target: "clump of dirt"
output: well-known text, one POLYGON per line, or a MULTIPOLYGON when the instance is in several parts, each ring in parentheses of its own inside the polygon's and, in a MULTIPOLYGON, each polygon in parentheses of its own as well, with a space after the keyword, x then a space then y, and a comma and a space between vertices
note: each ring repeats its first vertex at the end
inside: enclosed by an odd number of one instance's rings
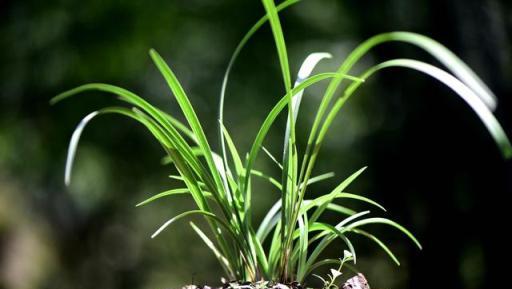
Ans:
POLYGON ((224 284, 222 288, 225 289, 303 289, 302 285, 300 283, 296 282, 292 282, 288 284, 286 284, 270 281, 261 281, 257 282, 253 282, 255 283, 247 282, 228 282, 224 284))
MULTIPOLYGON (((270 281, 246 282, 234 281, 230 281, 219 287, 211 287, 206 285, 202 286, 194 285, 188 285, 181 288, 182 289, 310 289, 308 288, 304 288, 301 284, 297 282, 293 282, 286 284, 270 281)), ((343 284, 342 289, 370 289, 369 285, 366 279, 363 274, 359 273, 357 275, 349 279, 343 284)))
POLYGON ((270 281, 247 282, 235 281, 230 281, 219 287, 211 287, 206 285, 202 286, 192 285, 188 285, 181 288, 183 289, 304 289, 301 284, 297 282, 293 282, 286 284, 270 281))

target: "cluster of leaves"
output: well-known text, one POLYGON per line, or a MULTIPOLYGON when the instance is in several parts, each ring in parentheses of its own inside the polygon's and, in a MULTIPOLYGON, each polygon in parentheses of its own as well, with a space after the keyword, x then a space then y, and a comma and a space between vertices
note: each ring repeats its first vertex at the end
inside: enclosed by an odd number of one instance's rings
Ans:
POLYGON ((368 39, 353 50, 335 72, 310 75, 318 61, 331 56, 326 53, 314 53, 306 57, 293 87, 287 51, 278 13, 299 0, 287 0, 276 6, 273 0, 262 0, 266 13, 246 34, 234 51, 225 74, 220 96, 219 131, 220 152, 213 151, 187 95, 173 72, 156 51, 150 49, 150 56, 168 84, 188 123, 183 123, 154 106, 134 93, 113 85, 97 83, 83 85, 56 96, 51 102, 54 103, 83 92, 97 90, 118 96, 128 107, 108 107, 92 113, 85 117, 76 129, 70 142, 65 179, 69 183, 72 165, 80 136, 87 123, 97 115, 118 114, 131 118, 144 126, 161 145, 169 160, 180 174, 172 177, 183 182, 185 187, 172 189, 156 195, 138 205, 143 205, 163 197, 185 194, 191 195, 198 208, 184 212, 167 221, 152 236, 157 235, 175 221, 194 214, 204 215, 211 232, 207 234, 191 222, 193 229, 213 252, 230 279, 252 281, 262 280, 301 281, 316 268, 326 264, 339 263, 338 259, 319 260, 320 255, 333 240, 339 238, 345 243, 355 263, 356 253, 348 235, 352 233, 367 237, 380 247, 399 265, 397 258, 381 240, 360 228, 369 224, 383 224, 398 228, 420 248, 420 244, 412 234, 400 225, 386 218, 368 217, 369 211, 358 212, 333 202, 345 198, 358 200, 383 209, 379 204, 365 197, 345 192, 346 187, 363 172, 364 168, 349 176, 330 192, 314 199, 306 199, 309 185, 332 176, 328 174, 312 176, 320 148, 334 119, 346 102, 366 80, 378 71, 389 68, 402 67, 422 72, 442 82, 460 96, 479 116, 506 157, 512 154, 510 142, 492 113, 496 105, 494 96, 478 77, 456 56, 439 43, 425 36, 406 32, 384 33, 368 39), (223 121, 223 106, 229 74, 240 52, 254 33, 266 22, 270 24, 279 58, 284 86, 284 94, 268 114, 262 124, 247 155, 242 159, 223 121), (348 74, 353 66, 374 47, 387 42, 402 42, 414 45, 429 53, 446 67, 447 71, 423 62, 411 59, 391 59, 373 66, 357 77, 348 74), (300 161, 296 141, 295 123, 304 89, 325 80, 330 81, 320 104, 310 131, 306 147, 300 161), (263 177, 281 191, 281 197, 269 211, 257 229, 253 224, 251 217, 252 177, 263 177), (287 107, 287 122, 281 163, 262 146, 272 124, 287 107), (254 168, 255 161, 262 149, 283 170, 279 181, 254 168), (321 222, 320 218, 328 209, 345 217, 336 225, 321 222), (337 91, 345 81, 347 86, 337 95, 337 91))

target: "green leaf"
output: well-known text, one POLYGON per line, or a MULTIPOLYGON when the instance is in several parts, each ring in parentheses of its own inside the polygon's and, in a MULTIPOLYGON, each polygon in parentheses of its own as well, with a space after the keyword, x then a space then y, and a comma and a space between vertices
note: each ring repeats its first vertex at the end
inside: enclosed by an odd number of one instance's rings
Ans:
MULTIPOLYGON (((348 217, 344 219, 335 226, 338 230, 343 229, 345 232, 345 226, 350 222, 360 217, 370 213, 370 211, 363 211, 358 213, 357 213, 348 217)), ((323 230, 323 232, 317 235, 313 238, 312 237, 311 241, 314 241, 324 236, 329 235, 327 230, 323 230)), ((316 228, 316 229, 311 231, 318 231, 318 225, 317 227, 313 226, 314 223, 309 226, 312 228, 316 228)), ((295 230, 294 237, 295 239, 298 235, 298 232, 296 231, 295 230)), ((332 233, 330 237, 334 237, 334 233, 333 235, 332 233)))
MULTIPOLYGON (((241 51, 252 36, 258 31, 260 27, 268 21, 268 16, 264 15, 255 23, 243 37, 235 49, 230 59, 226 70, 224 74, 220 95, 219 102, 219 139, 220 141, 223 159, 226 159, 226 152, 223 129, 222 129, 224 117, 224 103, 226 92, 227 85, 229 78, 230 73, 241 51)), ((279 4, 276 8, 278 12, 289 7, 290 6, 300 1, 298 0, 287 0, 279 4)))
POLYGON ((346 241, 343 237, 345 237, 344 232, 346 231, 345 226, 350 222, 360 217, 369 213, 369 211, 364 211, 346 218, 335 226, 334 225, 335 230, 329 229, 327 230, 323 229, 321 225, 313 225, 318 223, 313 223, 310 227, 310 231, 322 231, 309 241, 311 242, 323 237, 323 238, 320 242, 315 248, 311 254, 307 262, 308 267, 313 265, 318 257, 337 236, 343 239, 347 245, 350 251, 354 256, 354 263, 356 262, 355 251, 351 243, 347 237, 346 241))
MULTIPOLYGON (((339 193, 337 192, 333 195, 324 195, 317 198, 313 200, 309 200, 308 204, 302 210, 308 210, 314 207, 323 207, 327 208, 329 206, 334 204, 331 203, 333 199, 341 198, 345 198, 358 200, 372 205, 384 211, 386 211, 383 206, 372 200, 368 198, 358 195, 343 192, 339 193)), ((315 218, 317 218, 322 215, 319 215, 315 218)), ((317 209, 315 213, 319 210, 317 209)))
POLYGON ((228 232, 233 233, 231 234, 235 235, 231 230, 230 226, 228 225, 214 214, 213 213, 201 210, 191 210, 180 214, 174 217, 167 221, 162 225, 152 234, 151 238, 155 238, 157 236, 165 229, 170 225, 176 221, 190 215, 197 214, 203 215, 206 217, 210 218, 217 223, 228 230, 228 232))
MULTIPOLYGON (((243 172, 243 164, 241 160, 240 156, 232 139, 230 135, 225 127, 222 123, 220 123, 221 129, 222 127, 223 134, 225 137, 234 164, 237 175, 238 176, 240 176, 243 172)), ((227 165, 227 160, 226 163, 227 165)))
POLYGON ((155 195, 137 204, 136 207, 142 206, 154 201, 163 197, 175 195, 190 194, 190 192, 188 188, 179 188, 177 189, 173 189, 162 192, 155 195))
POLYGON ((260 241, 261 242, 263 243, 266 237, 277 223, 280 218, 279 214, 278 214, 281 208, 282 202, 280 198, 271 208, 267 213, 261 223, 257 231, 256 235, 260 241))
POLYGON ((65 177, 64 176, 66 186, 69 186, 71 177, 72 168, 76 153, 80 138, 83 131, 87 124, 95 117, 101 112, 95 111, 83 118, 75 129, 72 135, 71 139, 69 143, 67 158, 66 160, 65 177))
POLYGON ((232 267, 229 261, 222 254, 216 247, 212 241, 207 237, 205 233, 196 226, 193 222, 189 222, 190 225, 207 246, 214 254, 223 268, 227 272, 232 276, 236 276, 232 267))
MULTIPOLYGON (((277 117, 288 103, 289 100, 285 94, 279 101, 272 109, 268 114, 260 128, 252 145, 247 159, 245 168, 246 172, 245 175, 249 175, 250 171, 251 171, 254 164, 256 158, 262 146, 262 144, 270 128, 276 119, 277 117)), ((310 77, 297 86, 292 89, 292 95, 314 84, 323 80, 335 77, 349 78, 353 81, 362 81, 361 79, 350 76, 333 73, 321 73, 310 77)), ((248 186, 249 178, 245 178, 242 188, 244 189, 248 186)))
POLYGON ((336 236, 334 237, 324 238, 315 248, 311 254, 307 262, 307 267, 312 266, 316 259, 325 248, 337 237, 341 239, 346 243, 349 250, 352 254, 354 258, 354 264, 356 261, 356 253, 354 248, 352 244, 348 238, 344 235, 343 230, 338 227, 323 223, 316 222, 309 226, 309 232, 317 231, 321 231, 323 234, 327 235, 336 236))
POLYGON ((422 247, 418 240, 415 238, 413 234, 402 226, 395 222, 391 220, 384 218, 380 218, 377 217, 373 218, 369 218, 356 221, 346 226, 345 228, 341 229, 342 233, 344 231, 349 231, 355 228, 370 224, 385 224, 394 227, 403 233, 412 240, 419 249, 422 249, 422 247))
POLYGON ((226 189, 223 184, 219 173, 213 159, 212 152, 198 118, 187 96, 180 83, 172 71, 159 54, 152 48, 149 53, 152 59, 166 81, 173 93, 194 134, 197 138, 198 144, 203 150, 204 155, 218 190, 222 191, 226 189))
POLYGON ((309 227, 309 223, 307 218, 307 214, 302 214, 298 219, 299 229, 300 233, 299 240, 299 248, 298 246, 299 251, 298 255, 297 278, 298 280, 302 281, 306 273, 307 269, 308 242, 309 227))
POLYGON ((252 241, 255 245, 256 253, 259 264, 262 271, 263 276, 266 280, 270 280, 269 264, 268 263, 266 255, 261 242, 258 238, 257 240, 256 234, 252 233, 250 236, 252 237, 252 241))
POLYGON ((274 185, 277 189, 282 190, 282 187, 280 182, 273 178, 260 171, 256 170, 252 170, 250 174, 261 178, 267 180, 270 184, 274 185))
MULTIPOLYGON (((332 172, 327 172, 329 173, 326 173, 313 177, 308 180, 307 185, 310 185, 333 177, 336 175, 332 172)), ((300 187, 299 185, 299 188, 303 186, 303 184, 302 183, 300 187)))
POLYGON ((262 0, 264 6, 267 13, 267 16, 271 26, 279 58, 285 89, 288 92, 291 88, 291 78, 288 59, 288 55, 280 21, 278 15, 278 11, 275 5, 273 0, 262 0))
POLYGON ((327 207, 327 209, 338 213, 350 216, 351 216, 357 213, 353 210, 346 207, 330 203, 327 207))
MULTIPOLYGON (((173 164, 173 161, 170 156, 167 155, 163 157, 160 164, 167 165, 173 164)), ((194 156, 202 156, 202 149, 198 147, 193 147, 192 146, 191 151, 194 156)))
MULTIPOLYGON (((299 70, 296 81, 293 87, 296 87, 302 83, 306 79, 310 76, 313 70, 319 62, 323 59, 328 59, 333 58, 331 54, 323 52, 319 52, 317 53, 312 53, 306 57, 299 70)), ((302 98, 305 89, 303 89, 294 94, 292 101, 293 120, 296 121, 302 98)), ((284 147, 284 152, 285 154, 288 144, 288 140, 290 136, 290 121, 288 118, 286 125, 284 140, 285 140, 284 147)))
POLYGON ((393 253, 381 240, 374 236, 374 235, 362 230, 358 229, 353 229, 350 231, 363 236, 364 236, 373 241, 387 253, 387 254, 397 266, 400 266, 400 263, 398 259, 393 253))
MULTIPOLYGON (((319 267, 326 265, 337 264, 337 265, 340 264, 340 260, 338 259, 324 259, 315 263, 310 267, 309 266, 309 270, 306 275, 306 276, 310 274, 311 272, 319 267)), ((351 270, 354 273, 358 273, 360 272, 353 267, 348 264, 344 264, 344 266, 351 270)), ((317 275, 313 274, 311 275, 315 276, 317 275)))
MULTIPOLYGON (((172 125, 168 118, 163 115, 159 110, 137 95, 125 89, 113 85, 98 83, 90 83, 71 89, 60 94, 51 99, 50 103, 54 104, 63 100, 87 91, 101 91, 120 96, 121 100, 137 107, 143 110, 136 113, 140 116, 144 116, 137 120, 147 122, 153 127, 153 131, 158 132, 159 136, 154 136, 161 141, 165 141, 165 146, 178 150, 197 175, 207 176, 205 173, 203 168, 191 151, 190 147, 172 125), (153 119, 146 118, 142 113, 142 111, 153 119)), ((133 118, 133 116, 125 114, 125 115, 133 118)))
POLYGON ((326 208, 335 198, 336 194, 340 193, 347 187, 361 174, 365 171, 367 167, 363 167, 351 175, 347 178, 334 189, 330 194, 326 195, 327 197, 323 201, 318 200, 319 205, 318 207, 313 214, 310 220, 310 222, 315 222, 322 214, 326 208))
MULTIPOLYGON (((162 192, 155 195, 143 201, 138 203, 136 206, 137 207, 145 205, 149 203, 157 200, 164 197, 176 195, 190 194, 190 190, 187 188, 180 188, 176 189, 173 189, 162 192)), ((213 199, 213 197, 211 193, 206 191, 202 191, 203 194, 206 198, 213 199)))
MULTIPOLYGON (((473 110, 478 116, 484 124, 496 143, 500 149, 504 157, 508 158, 512 157, 512 146, 503 129, 492 113, 483 101, 475 92, 462 82, 450 74, 434 66, 420 61, 409 59, 394 59, 378 64, 367 71, 362 78, 366 79, 379 70, 392 67, 403 67, 412 69, 426 74, 438 80, 447 86, 460 96, 473 110)), ((357 86, 355 85, 348 88, 346 92, 347 96, 351 94, 357 86)))
POLYGON ((365 51, 382 43, 394 41, 409 43, 423 49, 429 53, 439 61, 482 100, 490 110, 494 110, 497 104, 496 97, 480 78, 458 57, 454 53, 438 42, 424 35, 408 32, 399 31, 397 32, 392 32, 376 35, 359 46, 361 47, 365 47, 365 51))
POLYGON ((88 125, 91 120, 100 115, 107 114, 120 114, 131 118, 144 125, 154 136, 159 142, 167 146, 170 146, 169 142, 166 139, 158 130, 155 125, 149 122, 143 120, 139 115, 128 109, 119 107, 109 107, 93 112, 82 119, 78 125, 75 129, 70 140, 68 150, 66 162, 65 175, 65 184, 68 185, 70 184, 72 169, 78 146, 80 139, 84 129, 88 125))
POLYGON ((273 162, 282 170, 283 170, 283 167, 281 163, 279 163, 275 157, 271 154, 269 150, 268 150, 263 146, 262 145, 262 149, 273 162))

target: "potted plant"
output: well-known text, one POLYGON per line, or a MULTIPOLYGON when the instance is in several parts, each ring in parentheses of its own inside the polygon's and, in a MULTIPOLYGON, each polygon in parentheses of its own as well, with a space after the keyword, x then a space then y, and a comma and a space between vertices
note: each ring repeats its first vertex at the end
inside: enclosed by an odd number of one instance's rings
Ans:
MULTIPOLYGON (((370 211, 357 212, 339 203, 340 199, 355 199, 384 211, 380 204, 363 196, 344 191, 366 168, 361 168, 344 180, 329 193, 312 199, 308 198, 308 186, 333 176, 329 174, 312 176, 322 143, 333 121, 343 106, 372 75, 383 69, 398 67, 413 69, 428 75, 448 86, 469 105, 482 121, 506 158, 512 156, 512 148, 506 135, 491 111, 497 106, 494 95, 466 64, 441 44, 425 36, 408 32, 383 33, 368 39, 353 50, 335 72, 311 74, 318 61, 330 57, 329 53, 312 53, 304 60, 293 86, 286 45, 278 13, 299 1, 287 0, 276 6, 273 0, 262 0, 266 13, 244 36, 233 53, 224 76, 220 97, 218 130, 219 152, 213 151, 195 111, 178 79, 171 69, 155 50, 150 50, 149 54, 170 88, 186 119, 186 124, 166 113, 132 92, 117 86, 99 83, 86 84, 65 92, 52 99, 51 104, 87 91, 98 90, 118 97, 126 106, 107 107, 87 115, 75 129, 70 142, 65 173, 65 183, 70 184, 71 170, 80 136, 87 123, 99 115, 118 114, 131 118, 144 126, 161 146, 166 154, 165 161, 175 166, 179 174, 172 177, 183 182, 183 186, 160 193, 138 204, 142 206, 162 198, 186 194, 194 200, 197 209, 186 211, 165 222, 151 237, 156 237, 173 223, 190 215, 203 215, 211 232, 205 232, 191 222, 191 227, 211 250, 225 271, 224 288, 301 288, 305 278, 321 266, 330 265, 332 269, 327 277, 318 276, 326 288, 337 288, 342 270, 356 263, 357 255, 349 236, 355 234, 366 237, 384 250, 395 263, 399 264, 398 259, 383 241, 363 228, 369 224, 381 224, 396 228, 421 249, 420 242, 406 229, 388 218, 369 216, 370 211), (271 26, 284 84, 283 95, 265 118, 247 155, 241 155, 234 143, 224 120, 223 106, 230 72, 240 52, 255 32, 267 22, 271 26), (445 66, 446 70, 415 59, 393 59, 382 62, 367 69, 364 73, 355 76, 350 74, 353 66, 374 47, 387 42, 401 42, 414 45, 430 54, 445 66), (329 81, 314 119, 304 152, 300 154, 296 144, 297 133, 295 124, 304 90, 322 81, 329 81), (257 227, 252 221, 252 178, 263 178, 280 190, 281 198, 268 211, 262 222, 257 227), (287 119, 281 157, 274 157, 263 145, 267 134, 279 115, 286 111, 287 119), (255 169, 255 159, 265 153, 283 172, 277 179, 255 169), (319 259, 320 255, 331 242, 339 237, 346 245, 343 255, 328 259, 319 259), (341 221, 336 224, 323 223, 320 218, 327 210, 341 215, 341 221), (347 85, 340 90, 342 83, 347 85)), ((343 288, 370 288, 363 274, 358 274, 343 283, 343 288)))

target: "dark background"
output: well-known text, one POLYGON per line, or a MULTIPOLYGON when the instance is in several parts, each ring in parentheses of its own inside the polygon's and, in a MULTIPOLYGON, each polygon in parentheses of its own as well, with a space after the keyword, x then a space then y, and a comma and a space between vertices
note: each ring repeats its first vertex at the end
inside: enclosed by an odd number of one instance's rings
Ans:
MULTIPOLYGON (((86 82, 104 82, 124 86, 179 117, 176 103, 146 53, 150 47, 157 49, 174 69, 195 106, 209 137, 215 144, 217 99, 224 70, 234 47, 249 27, 264 13, 259 1, 125 1, 103 0, 81 1, 0 1, 0 288, 177 288, 189 282, 219 284, 222 273, 213 256, 183 221, 152 241, 148 236, 164 221, 193 204, 185 198, 166 199, 146 207, 134 208, 134 204, 148 196, 178 185, 165 177, 173 170, 160 165, 161 149, 139 125, 112 115, 97 119, 86 129, 78 154, 71 187, 66 188, 62 180, 67 143, 74 127, 89 111, 115 103, 115 99, 94 93, 51 107, 47 102, 54 94, 86 82)), ((486 130, 469 108, 447 88, 416 72, 393 69, 382 72, 367 83, 340 113, 324 146, 316 172, 334 171, 338 177, 312 188, 323 193, 363 165, 370 167, 349 190, 376 199, 388 209, 386 215, 410 228, 425 246, 423 251, 416 250, 410 242, 391 229, 375 227, 371 229, 388 242, 403 264, 398 268, 366 240, 355 240, 360 257, 358 267, 368 278, 373 288, 489 288, 506 286, 510 262, 508 197, 512 191, 512 162, 503 160, 486 130)), ((356 44, 377 33, 396 30, 421 32, 445 44, 471 66, 498 96, 499 104, 496 114, 508 135, 512 137, 512 4, 509 0, 391 1, 360 1, 306 0, 281 14, 293 72, 310 52, 327 51, 336 57, 320 65, 317 71, 333 70, 356 44)), ((282 94, 282 83, 270 31, 266 26, 251 40, 233 71, 226 106, 226 123, 241 151, 246 151, 266 113, 282 94)), ((385 44, 366 57, 356 71, 392 57, 418 58, 438 65, 429 55, 407 44, 385 44)), ((298 127, 302 148, 325 84, 306 92, 298 127)), ((255 212, 259 219, 279 196, 265 184, 255 183, 255 212)), ((276 153, 280 151, 284 122, 277 124, 265 145, 276 153)), ((273 165, 263 157, 257 167, 276 175, 273 165)), ((337 257, 342 253, 341 242, 332 247, 329 257, 337 257)))

